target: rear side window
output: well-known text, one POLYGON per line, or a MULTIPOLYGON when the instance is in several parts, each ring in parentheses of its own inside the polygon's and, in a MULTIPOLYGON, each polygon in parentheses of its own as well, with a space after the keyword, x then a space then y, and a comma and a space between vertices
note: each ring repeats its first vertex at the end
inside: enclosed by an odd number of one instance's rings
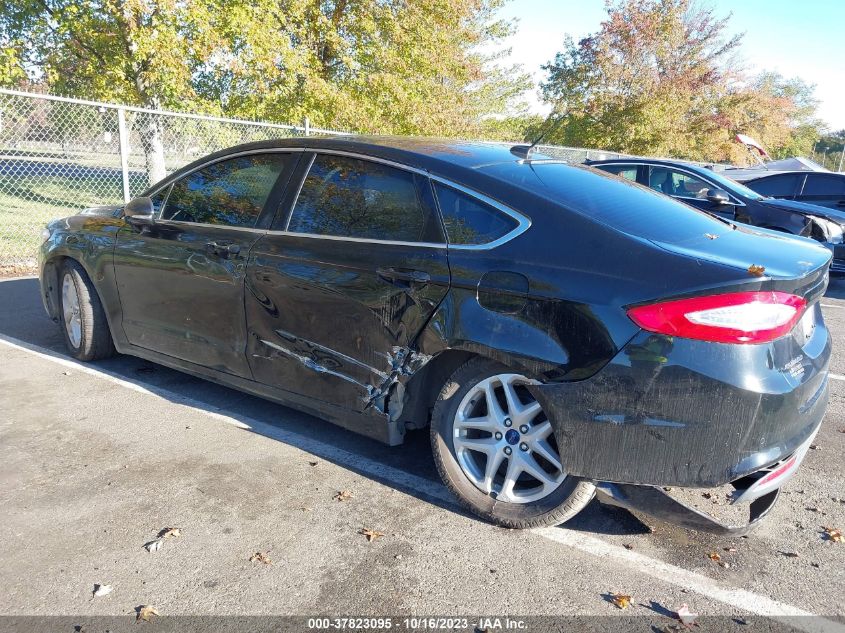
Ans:
POLYGON ((767 177, 746 183, 746 185, 761 195, 775 197, 793 197, 795 193, 799 178, 803 178, 803 175, 793 174, 783 175, 767 177))
POLYGON ((254 227, 266 201, 288 158, 285 153, 242 156, 217 162, 188 175, 173 184, 161 215, 162 220, 209 224, 236 227, 254 227))
POLYGON ((597 165, 598 168, 626 179, 635 182, 637 181, 638 166, 618 165, 597 165))
POLYGON ((510 232, 518 226, 517 221, 474 197, 442 184, 435 182, 435 189, 449 243, 456 245, 476 245, 490 243, 510 232))
POLYGON ((413 173, 387 165, 351 157, 331 155, 317 155, 309 171, 292 212, 288 228, 290 232, 364 239, 411 242, 443 242, 442 233, 431 205, 425 199, 426 179, 413 173))
POLYGON ((845 196, 845 176, 841 177, 822 175, 815 175, 809 174, 801 195, 822 196, 845 196))

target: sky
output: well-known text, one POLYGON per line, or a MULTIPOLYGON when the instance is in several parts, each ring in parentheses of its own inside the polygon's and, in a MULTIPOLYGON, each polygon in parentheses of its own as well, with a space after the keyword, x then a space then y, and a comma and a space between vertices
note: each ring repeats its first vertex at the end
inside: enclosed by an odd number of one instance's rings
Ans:
MULTIPOLYGON (((845 129, 845 0, 705 0, 705 4, 714 8, 720 17, 733 13, 727 27, 731 34, 745 33, 739 52, 749 72, 771 70, 790 78, 797 77, 816 86, 815 94, 819 102, 818 116, 833 130, 845 129)), ((576 40, 598 30, 606 14, 603 0, 511 0, 500 12, 501 17, 518 19, 517 32, 503 43, 512 49, 510 62, 521 64, 539 82, 545 78, 540 66, 550 61, 561 48, 564 35, 569 34, 576 40)), ((535 91, 528 96, 533 110, 544 113, 549 110, 541 103, 539 92, 535 91)))

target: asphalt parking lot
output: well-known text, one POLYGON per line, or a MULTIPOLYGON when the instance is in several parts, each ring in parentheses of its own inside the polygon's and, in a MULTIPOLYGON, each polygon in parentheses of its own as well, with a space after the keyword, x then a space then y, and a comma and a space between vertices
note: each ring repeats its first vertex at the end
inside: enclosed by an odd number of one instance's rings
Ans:
POLYGON ((594 502, 566 527, 520 532, 493 527, 462 512, 438 482, 424 432, 413 433, 405 445, 391 449, 300 413, 132 357, 119 357, 84 366, 65 356, 59 330, 42 311, 35 278, 0 280, 0 578, 0 615, 132 616, 141 605, 153 605, 161 615, 360 615, 523 616, 636 616, 636 630, 659 630, 680 624, 671 616, 683 603, 700 616, 701 630, 770 630, 767 616, 790 617, 789 626, 810 631, 844 630, 845 543, 827 539, 823 527, 845 527, 845 354, 845 280, 833 281, 822 310, 835 341, 830 408, 814 447, 765 523, 746 538, 732 539, 685 531, 594 502), (165 528, 180 528, 181 535, 164 539, 158 552, 143 548, 165 528), (631 595, 631 606, 623 612, 608 599, 614 593, 631 595), (96 583, 113 587, 107 596, 91 597, 96 583), (371 542, 359 532, 367 528, 384 534, 371 542), (334 500, 340 490, 352 493, 345 501, 334 500), (259 552, 270 562, 249 559, 259 552))

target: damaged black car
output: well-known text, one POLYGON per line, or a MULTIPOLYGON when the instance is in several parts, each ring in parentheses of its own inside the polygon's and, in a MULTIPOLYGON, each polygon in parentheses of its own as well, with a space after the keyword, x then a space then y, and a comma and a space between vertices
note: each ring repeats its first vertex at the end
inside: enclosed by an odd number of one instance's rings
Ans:
POLYGON ((769 511, 785 481, 796 471, 826 412, 831 343, 818 303, 827 286, 830 251, 812 242, 725 221, 595 169, 536 158, 523 148, 469 142, 339 137, 268 140, 215 153, 179 170, 125 205, 90 209, 48 225, 40 252, 41 289, 47 313, 60 325, 68 350, 77 360, 97 360, 116 352, 130 354, 291 406, 395 446, 411 430, 429 427, 435 463, 447 487, 474 513, 502 525, 519 528, 565 523, 599 493, 602 500, 703 530, 742 531, 769 511), (725 526, 666 496, 661 487, 707 487, 732 484, 735 502, 750 504, 747 523, 725 526))

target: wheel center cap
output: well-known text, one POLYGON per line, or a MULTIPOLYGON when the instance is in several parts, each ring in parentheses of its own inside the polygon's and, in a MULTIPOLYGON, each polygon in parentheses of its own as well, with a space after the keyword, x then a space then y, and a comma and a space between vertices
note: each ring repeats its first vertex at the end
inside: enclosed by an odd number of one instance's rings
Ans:
POLYGON ((513 445, 517 444, 520 439, 520 435, 518 431, 514 429, 509 429, 505 434, 505 438, 509 445, 513 445))

